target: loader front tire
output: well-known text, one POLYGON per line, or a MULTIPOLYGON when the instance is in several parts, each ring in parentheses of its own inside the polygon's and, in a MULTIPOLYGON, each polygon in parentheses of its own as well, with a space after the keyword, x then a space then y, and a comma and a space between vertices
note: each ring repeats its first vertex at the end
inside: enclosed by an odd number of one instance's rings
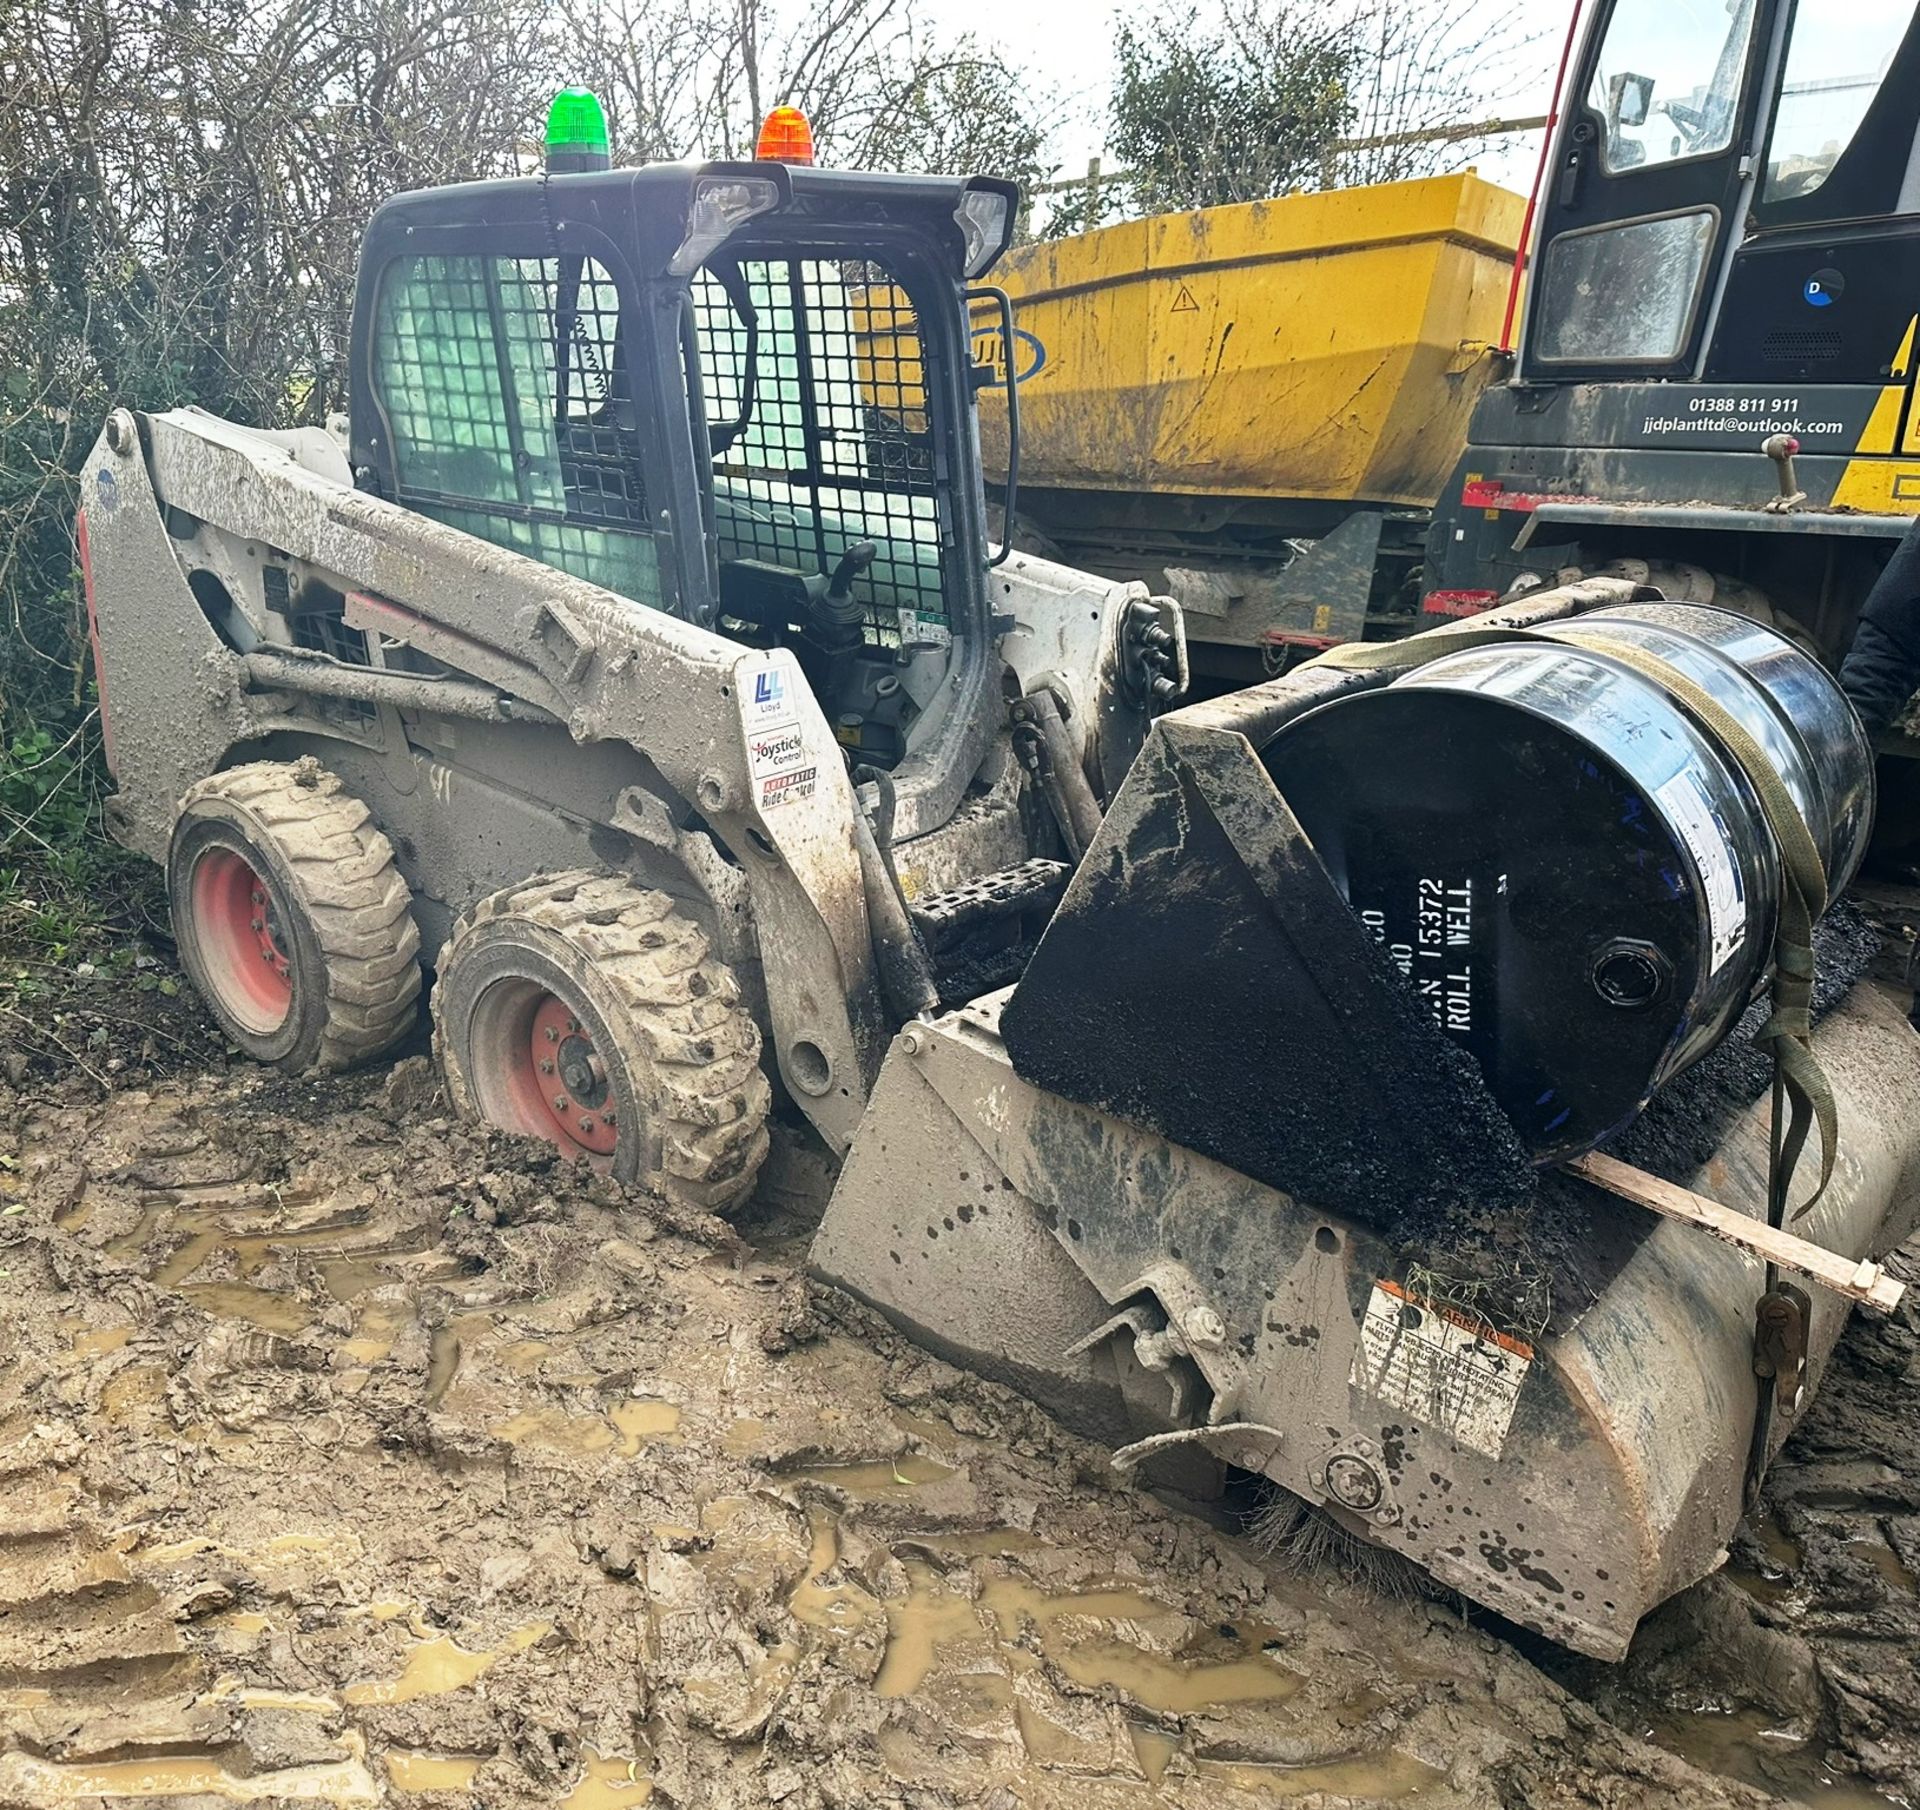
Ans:
POLYGON ((250 1057, 292 1072, 346 1069, 371 1060, 399 1041, 415 1024, 422 981, 410 891, 368 809, 314 759, 253 763, 212 775, 187 790, 176 816, 166 863, 174 931, 184 969, 229 1038, 250 1057))
POLYGON ((731 970, 712 954, 703 930, 676 910, 670 898, 615 875, 574 872, 527 881, 484 898, 458 925, 440 958, 431 1002, 435 1053, 452 1102, 467 1115, 550 1143, 622 1181, 643 1184, 676 1204, 706 1213, 730 1213, 750 1195, 767 1150, 770 1089, 760 1065, 761 1039, 731 970))

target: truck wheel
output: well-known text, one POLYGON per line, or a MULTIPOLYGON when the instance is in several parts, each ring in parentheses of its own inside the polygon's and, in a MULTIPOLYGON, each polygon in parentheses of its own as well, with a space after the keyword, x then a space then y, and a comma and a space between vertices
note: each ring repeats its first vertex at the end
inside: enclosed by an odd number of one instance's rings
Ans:
POLYGON ((614 876, 576 872, 529 881, 489 896, 458 924, 440 960, 432 1001, 435 1051, 452 1101, 471 1116, 551 1143, 623 1181, 645 1184, 673 1202, 704 1212, 726 1213, 749 1196, 767 1150, 770 1089, 759 1064, 761 1039, 731 970, 711 953, 703 931, 676 911, 669 897, 614 876))
POLYGON ((390 842, 340 780, 309 757, 294 763, 263 762, 240 766, 199 781, 185 794, 176 817, 167 860, 169 895, 178 948, 187 973, 230 1039, 249 1055, 292 1072, 344 1069, 372 1059, 401 1039, 415 1022, 421 976, 409 888, 395 866, 390 842))

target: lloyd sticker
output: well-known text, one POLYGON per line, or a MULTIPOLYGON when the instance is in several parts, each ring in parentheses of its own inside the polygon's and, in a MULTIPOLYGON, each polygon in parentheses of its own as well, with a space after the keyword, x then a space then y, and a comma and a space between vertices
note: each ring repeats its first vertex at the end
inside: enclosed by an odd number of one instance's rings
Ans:
POLYGON ((1374 1284, 1350 1371, 1350 1385, 1425 1426, 1444 1432, 1457 1444, 1494 1458, 1499 1458, 1533 1354, 1530 1344, 1497 1332, 1468 1313, 1409 1295, 1401 1285, 1383 1278, 1374 1284))
POLYGON ((793 721, 794 714, 790 693, 790 676, 782 667, 770 665, 748 675, 742 675, 744 720, 750 736, 763 729, 793 721))
POLYGON ((1713 809, 1700 777, 1688 768, 1655 790, 1653 797, 1684 846, 1698 874, 1708 909, 1710 944, 1710 973, 1716 974, 1742 945, 1746 934, 1746 911, 1743 882, 1727 833, 1713 809))

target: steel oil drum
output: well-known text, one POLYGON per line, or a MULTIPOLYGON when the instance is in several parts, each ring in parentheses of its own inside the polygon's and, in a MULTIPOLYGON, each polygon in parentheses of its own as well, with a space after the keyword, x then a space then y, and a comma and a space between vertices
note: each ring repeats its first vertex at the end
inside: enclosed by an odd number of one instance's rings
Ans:
POLYGON ((1781 862, 1752 777, 1661 680, 1619 658, 1652 658, 1709 694, 1755 740, 1806 824, 1837 894, 1858 867, 1872 819, 1872 750, 1843 693, 1819 664, 1776 632, 1728 611, 1655 603, 1596 612, 1440 658, 1378 688, 1352 693, 1295 719, 1262 752, 1270 773, 1337 884, 1443 1031, 1470 1051, 1536 1161, 1554 1162, 1591 1148, 1632 1118, 1659 1085, 1720 1041, 1763 983, 1770 967, 1781 885, 1781 862))

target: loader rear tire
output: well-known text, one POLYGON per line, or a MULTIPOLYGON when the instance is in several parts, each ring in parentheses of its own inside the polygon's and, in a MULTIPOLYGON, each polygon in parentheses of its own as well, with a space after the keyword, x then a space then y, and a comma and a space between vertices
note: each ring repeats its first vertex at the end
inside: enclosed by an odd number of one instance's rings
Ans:
POLYGON ((314 759, 253 763, 215 774, 189 788, 176 815, 166 864, 176 941, 185 970, 229 1038, 251 1057, 292 1072, 345 1069, 372 1060, 398 1042, 415 1025, 422 982, 410 891, 368 809, 314 759))
POLYGON ((676 1204, 706 1213, 732 1212, 750 1195, 768 1148, 769 1085, 760 1065, 761 1039, 731 969, 711 953, 704 931, 677 911, 670 897, 611 874, 574 872, 527 881, 489 896, 458 924, 440 959, 432 1001, 435 1055, 454 1106, 470 1116, 546 1141, 620 1180, 644 1185, 676 1204))

